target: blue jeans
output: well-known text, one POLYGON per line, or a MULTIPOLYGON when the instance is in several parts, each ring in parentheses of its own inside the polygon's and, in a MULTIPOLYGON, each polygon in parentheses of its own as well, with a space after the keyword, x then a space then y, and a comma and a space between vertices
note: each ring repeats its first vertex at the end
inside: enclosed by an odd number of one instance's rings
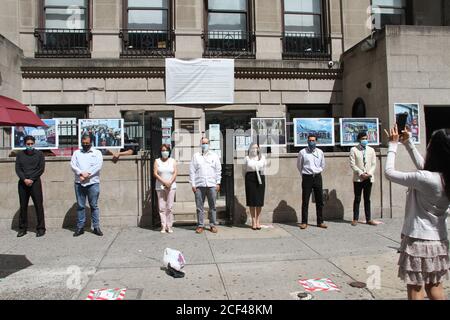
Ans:
POLYGON ((91 210, 93 228, 99 228, 99 215, 98 200, 100 191, 100 187, 99 183, 91 184, 93 185, 83 186, 79 183, 75 183, 75 190, 77 201, 77 228, 80 229, 84 227, 86 220, 85 208, 86 200, 87 196, 89 204, 91 210))
POLYGON ((207 197, 208 201, 210 216, 210 227, 214 226, 216 223, 216 198, 217 196, 216 187, 198 187, 195 194, 195 198, 197 211, 198 227, 204 227, 204 205, 205 197, 207 197))

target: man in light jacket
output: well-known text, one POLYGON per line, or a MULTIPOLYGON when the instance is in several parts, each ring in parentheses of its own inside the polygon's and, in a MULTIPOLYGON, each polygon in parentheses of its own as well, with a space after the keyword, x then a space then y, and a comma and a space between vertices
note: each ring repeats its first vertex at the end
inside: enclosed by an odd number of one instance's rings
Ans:
POLYGON ((350 155, 350 165, 353 171, 354 196, 355 194, 353 209, 353 220, 351 224, 353 226, 357 225, 359 217, 359 210, 361 198, 361 194, 363 191, 364 199, 364 206, 366 219, 366 223, 370 225, 376 225, 371 219, 371 208, 370 198, 372 186, 374 179, 374 175, 376 168, 376 156, 375 151, 372 147, 368 146, 368 137, 366 132, 360 132, 357 137, 359 144, 356 146, 351 148, 350 155))
POLYGON ((73 236, 76 237, 84 233, 84 227, 86 219, 85 210, 86 198, 88 198, 89 205, 91 209, 92 219, 94 229, 93 233, 99 236, 103 235, 100 229, 98 201, 100 190, 100 173, 103 162, 103 158, 102 154, 99 150, 92 148, 92 138, 88 135, 84 135, 81 141, 82 149, 74 152, 71 161, 71 168, 75 175, 75 190, 77 202, 77 228, 73 236))
POLYGON ((202 233, 204 229, 204 204, 205 198, 207 195, 210 214, 210 231, 217 234, 216 221, 216 200, 217 194, 220 190, 221 176, 221 163, 219 157, 216 153, 209 151, 209 140, 206 138, 201 138, 201 152, 195 153, 190 164, 190 170, 189 181, 192 187, 195 197, 197 212, 198 225, 195 233, 202 233))

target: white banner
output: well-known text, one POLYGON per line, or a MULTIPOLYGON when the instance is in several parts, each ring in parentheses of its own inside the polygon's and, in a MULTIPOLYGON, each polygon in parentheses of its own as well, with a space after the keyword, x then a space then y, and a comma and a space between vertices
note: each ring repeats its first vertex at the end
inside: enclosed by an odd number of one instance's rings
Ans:
POLYGON ((182 60, 170 58, 166 60, 166 104, 234 104, 234 59, 206 59, 182 60))

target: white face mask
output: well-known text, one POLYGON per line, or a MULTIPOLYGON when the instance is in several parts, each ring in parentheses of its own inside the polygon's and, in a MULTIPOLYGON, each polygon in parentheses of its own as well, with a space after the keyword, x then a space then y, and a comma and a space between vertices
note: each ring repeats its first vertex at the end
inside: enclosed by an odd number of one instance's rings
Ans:
POLYGON ((165 159, 169 157, 169 152, 167 151, 163 151, 161 152, 162 158, 164 158, 165 159))

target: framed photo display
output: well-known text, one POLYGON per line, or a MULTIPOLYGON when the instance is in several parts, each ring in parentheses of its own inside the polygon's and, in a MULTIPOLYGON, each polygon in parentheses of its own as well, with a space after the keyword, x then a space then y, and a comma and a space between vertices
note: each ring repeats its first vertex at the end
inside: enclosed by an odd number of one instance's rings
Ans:
POLYGON ((340 142, 341 146, 354 146, 358 144, 357 136, 361 132, 365 132, 367 133, 369 145, 379 145, 379 118, 340 118, 340 142))
POLYGON ((59 131, 58 124, 59 123, 57 119, 41 119, 48 127, 30 127, 20 126, 12 127, 11 142, 12 149, 25 149, 25 143, 24 138, 28 135, 32 135, 35 139, 35 149, 46 150, 55 149, 59 148, 58 129, 59 131))
POLYGON ((84 135, 89 135, 91 138, 92 146, 98 149, 124 148, 124 119, 79 119, 78 123, 79 127, 79 133, 78 144, 81 149, 81 137, 84 135))
POLYGON ((293 118, 294 126, 294 144, 296 147, 301 146, 307 146, 307 140, 309 135, 312 134, 316 135, 317 139, 317 146, 335 146, 334 122, 334 118, 293 118))
POLYGON ((251 137, 252 141, 258 143, 262 147, 269 147, 286 146, 286 118, 251 118, 251 137))

